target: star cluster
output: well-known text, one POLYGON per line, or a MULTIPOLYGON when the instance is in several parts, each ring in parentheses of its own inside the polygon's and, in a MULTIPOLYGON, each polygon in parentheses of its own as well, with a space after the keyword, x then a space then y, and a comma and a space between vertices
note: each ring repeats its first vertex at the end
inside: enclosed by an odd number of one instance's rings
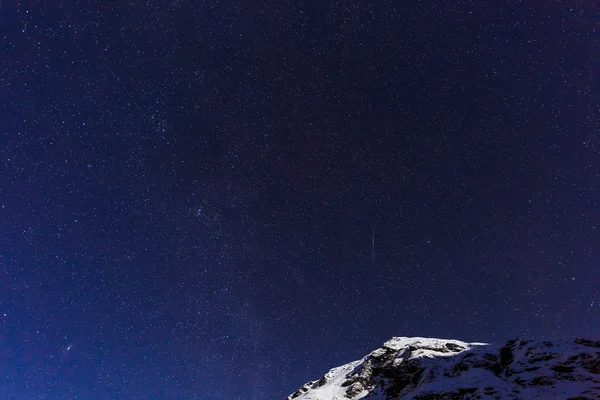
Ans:
POLYGON ((515 337, 600 336, 600 178, 599 9, 594 2, 564 2, 542 6, 528 2, 352 2, 266 2, 259 4, 230 1, 150 0, 99 2, 16 2, 0 9, 0 397, 13 400, 50 399, 280 399, 328 368, 358 358, 394 335, 452 338, 470 341, 495 341, 515 337))

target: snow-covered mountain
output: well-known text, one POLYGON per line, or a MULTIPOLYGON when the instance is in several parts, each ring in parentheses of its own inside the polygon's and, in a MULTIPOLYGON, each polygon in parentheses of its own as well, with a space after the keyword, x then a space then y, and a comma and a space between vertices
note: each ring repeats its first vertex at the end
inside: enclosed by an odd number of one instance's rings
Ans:
POLYGON ((414 337, 395 337, 376 350, 359 360, 332 369, 320 379, 308 382, 294 393, 288 396, 286 400, 384 400, 407 399, 421 400, 490 399, 536 399, 591 400, 600 399, 600 342, 576 338, 573 342, 559 341, 510 340, 503 345, 479 343, 467 343, 462 341, 414 337))

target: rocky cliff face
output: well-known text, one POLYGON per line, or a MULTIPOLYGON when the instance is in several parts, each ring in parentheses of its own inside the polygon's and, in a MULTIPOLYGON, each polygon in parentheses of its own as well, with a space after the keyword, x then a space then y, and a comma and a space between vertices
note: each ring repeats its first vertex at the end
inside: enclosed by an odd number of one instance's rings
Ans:
POLYGON ((388 341, 380 348, 361 359, 331 370, 322 378, 307 383, 287 398, 287 400, 389 400, 404 399, 425 400, 484 399, 540 399, 591 400, 600 399, 600 343, 579 338, 572 342, 560 341, 543 341, 511 340, 503 345, 472 343, 442 339, 397 337, 388 341))

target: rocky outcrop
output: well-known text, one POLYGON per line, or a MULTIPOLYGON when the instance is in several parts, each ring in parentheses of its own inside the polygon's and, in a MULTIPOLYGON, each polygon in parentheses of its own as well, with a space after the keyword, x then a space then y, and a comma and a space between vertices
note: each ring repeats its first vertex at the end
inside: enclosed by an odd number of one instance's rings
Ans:
POLYGON ((392 339, 362 359, 331 370, 322 379, 307 383, 286 400, 340 400, 345 399, 386 400, 407 399, 422 400, 485 399, 542 399, 589 400, 600 399, 600 342, 583 339, 577 339, 572 342, 560 341, 533 341, 513 339, 501 345, 478 343, 468 343, 455 340, 398 337, 392 339))

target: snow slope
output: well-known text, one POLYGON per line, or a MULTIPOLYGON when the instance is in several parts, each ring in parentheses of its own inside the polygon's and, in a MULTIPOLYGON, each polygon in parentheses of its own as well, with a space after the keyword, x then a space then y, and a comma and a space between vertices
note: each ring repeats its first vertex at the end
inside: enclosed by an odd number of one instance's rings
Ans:
POLYGON ((319 380, 309 382, 289 396, 286 400, 384 400, 405 399, 424 400, 445 399, 540 399, 587 400, 600 399, 600 343, 578 338, 574 342, 560 341, 541 341, 511 340, 503 345, 479 343, 468 343, 456 340, 413 337, 395 337, 373 352, 361 359, 333 369, 319 380))

